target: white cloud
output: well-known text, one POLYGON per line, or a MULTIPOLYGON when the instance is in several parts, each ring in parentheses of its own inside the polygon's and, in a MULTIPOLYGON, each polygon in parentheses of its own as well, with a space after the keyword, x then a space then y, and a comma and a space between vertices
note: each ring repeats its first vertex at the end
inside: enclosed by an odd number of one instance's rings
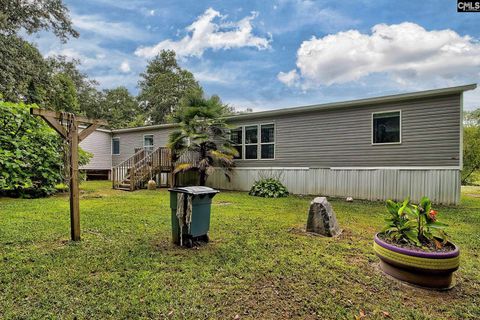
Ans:
POLYGON ((96 35, 105 38, 119 40, 119 39, 134 40, 138 40, 144 38, 144 31, 139 29, 130 23, 106 21, 104 17, 93 15, 72 15, 72 20, 74 27, 80 30, 80 34, 83 31, 91 32, 96 35))
POLYGON ((276 22, 269 30, 274 34, 281 34, 287 32, 297 31, 304 26, 312 26, 319 27, 324 32, 331 33, 346 28, 354 26, 359 24, 359 20, 345 15, 337 10, 325 7, 317 2, 309 0, 281 0, 272 9, 281 11, 283 14, 277 14, 272 17, 276 22))
POLYGON ((194 75, 196 80, 197 80, 201 83, 214 83, 226 85, 232 83, 235 79, 232 75, 221 72, 205 70, 200 70, 202 71, 192 71, 194 75))
POLYGON ((124 61, 120 64, 120 68, 119 68, 121 72, 125 73, 129 73, 131 70, 131 68, 129 62, 125 60, 126 61, 124 61))
POLYGON ((277 76, 278 80, 288 86, 293 86, 298 82, 299 78, 299 76, 296 70, 294 69, 288 72, 279 72, 277 76))
POLYGON ((32 41, 36 43, 41 52, 46 56, 59 55, 64 55, 71 59, 78 59, 81 61, 80 70, 87 73, 91 79, 97 80, 100 84, 100 88, 110 88, 120 85, 126 86, 134 92, 138 78, 131 74, 141 72, 145 65, 144 59, 136 57, 129 53, 103 46, 103 42, 97 37, 90 36, 86 38, 72 39, 65 44, 58 41, 53 34, 46 34, 41 37, 31 38, 32 41), (123 62, 128 62, 128 66, 130 67, 130 71, 126 73, 121 69, 123 62))
POLYGON ((177 41, 169 39, 160 42, 154 46, 138 48, 135 52, 136 56, 149 57, 153 57, 164 49, 174 50, 178 56, 184 57, 189 56, 202 56, 203 52, 208 49, 218 50, 245 47, 253 47, 260 50, 269 48, 270 39, 255 36, 252 32, 253 28, 251 21, 258 15, 254 12, 250 15, 236 22, 225 22, 226 16, 222 15, 216 10, 209 8, 190 25, 186 29, 188 33, 185 37, 177 41), (213 21, 220 19, 219 23, 213 21))
POLYGON ((403 85, 413 82, 432 81, 439 81, 445 83, 472 78, 477 78, 480 74, 480 43, 468 36, 461 36, 454 31, 448 29, 428 31, 414 23, 405 22, 397 25, 380 24, 373 26, 371 34, 363 34, 356 30, 351 30, 330 35, 320 38, 313 37, 309 40, 303 42, 297 52, 296 69, 278 76, 279 80, 289 85, 293 85, 287 75, 293 76, 292 72, 297 71, 299 75, 298 81, 301 81, 304 88, 321 85, 341 84, 355 81, 370 75, 379 74, 386 74, 398 84, 403 85))

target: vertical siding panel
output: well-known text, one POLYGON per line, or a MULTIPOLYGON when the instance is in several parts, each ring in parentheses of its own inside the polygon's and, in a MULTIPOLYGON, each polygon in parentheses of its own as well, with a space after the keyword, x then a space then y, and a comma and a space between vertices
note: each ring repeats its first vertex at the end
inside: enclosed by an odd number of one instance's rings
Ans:
POLYGON ((264 176, 269 177, 276 177, 280 175, 283 183, 292 194, 308 194, 341 197, 351 196, 355 199, 361 199, 379 201, 383 201, 387 199, 402 200, 408 196, 413 201, 417 202, 425 195, 431 198, 434 203, 457 204, 459 200, 459 188, 460 180, 459 171, 454 169, 430 170, 384 169, 332 169, 318 168, 314 169, 294 168, 276 168, 263 170, 256 168, 236 168, 234 172, 232 182, 228 182, 221 171, 217 170, 208 180, 208 185, 215 188, 231 190, 248 191, 255 181, 264 176))

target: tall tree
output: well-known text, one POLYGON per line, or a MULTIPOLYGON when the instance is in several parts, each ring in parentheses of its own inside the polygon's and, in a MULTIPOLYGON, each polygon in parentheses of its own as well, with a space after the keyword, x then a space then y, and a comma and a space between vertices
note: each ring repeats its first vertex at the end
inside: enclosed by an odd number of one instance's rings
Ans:
POLYGON ((15 35, 0 35, 0 92, 6 101, 43 104, 46 98, 48 87, 51 85, 50 80, 50 70, 48 65, 36 47, 15 35))
POLYGON ((229 126, 226 124, 225 117, 230 112, 227 106, 223 104, 218 96, 213 96, 208 99, 204 98, 201 91, 189 92, 181 101, 180 106, 177 111, 173 114, 172 119, 174 123, 178 123, 179 128, 171 133, 169 137, 169 146, 172 150, 172 160, 177 163, 174 173, 189 171, 197 171, 199 174, 199 185, 204 186, 209 175, 212 174, 216 167, 223 168, 226 176, 230 180, 230 172, 234 164, 233 157, 238 154, 236 149, 231 146, 229 126))
POLYGON ((119 128, 143 125, 145 121, 135 97, 130 94, 127 88, 123 87, 116 87, 118 88, 104 90, 102 99, 101 100, 101 118, 106 119, 112 128, 119 128))
POLYGON ((471 112, 465 112, 464 119, 464 126, 463 161, 462 180, 462 184, 469 183, 473 173, 474 173, 480 170, 480 107, 476 110, 471 112))
POLYGON ((67 7, 63 4, 61 0, 0 0, 0 33, 7 35, 12 35, 24 30, 26 33, 31 34, 42 30, 51 31, 64 42, 71 36, 75 37, 79 36, 78 32, 74 30, 72 24, 67 7))
POLYGON ((97 88, 99 83, 94 80, 89 79, 87 75, 79 70, 80 61, 76 59, 69 59, 64 56, 58 55, 47 58, 47 61, 53 73, 57 74, 61 73, 66 75, 72 80, 76 90, 79 107, 78 108, 80 113, 92 118, 101 118, 102 114, 101 109, 101 101, 103 97, 102 93, 97 88))
POLYGON ((75 85, 72 79, 67 74, 63 73, 59 73, 52 76, 52 84, 50 89, 48 106, 53 109, 57 111, 64 111, 78 114, 80 111, 80 106, 78 101, 77 92, 75 85))
POLYGON ((6 101, 33 103, 43 105, 58 97, 48 97, 51 93, 56 91, 51 86, 59 86, 61 81, 66 86, 66 76, 53 79, 52 74, 56 73, 42 56, 36 47, 19 37, 23 33, 31 34, 42 30, 51 31, 64 42, 69 36, 78 37, 78 33, 74 30, 66 7, 61 0, 0 0, 0 93, 6 101))
POLYGON ((202 90, 191 72, 183 69, 177 63, 174 51, 164 50, 150 61, 144 73, 141 74, 141 79, 139 83, 140 92, 139 99, 142 108, 152 124, 157 124, 165 122, 167 115, 171 114, 178 106, 180 99, 185 96, 187 92, 195 90, 195 91, 202 90))

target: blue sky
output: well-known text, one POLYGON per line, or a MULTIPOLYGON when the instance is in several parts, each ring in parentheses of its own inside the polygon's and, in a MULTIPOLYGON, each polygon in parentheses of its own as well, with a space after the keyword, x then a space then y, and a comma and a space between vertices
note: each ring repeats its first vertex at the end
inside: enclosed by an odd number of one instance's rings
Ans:
MULTIPOLYGON (((479 82, 480 76, 480 13, 456 13, 456 0, 418 1, 356 0, 322 1, 281 0, 277 1, 148 1, 94 0, 65 1, 70 10, 75 27, 82 36, 62 44, 50 34, 42 33, 32 38, 45 55, 61 54, 82 60, 82 70, 98 81, 103 89, 124 85, 133 93, 137 93, 137 81, 147 62, 161 49, 176 49, 181 65, 192 72, 208 94, 218 94, 223 100, 239 109, 251 108, 261 110, 345 100, 479 82)), ((480 106, 480 89, 465 94, 465 109, 480 106)))

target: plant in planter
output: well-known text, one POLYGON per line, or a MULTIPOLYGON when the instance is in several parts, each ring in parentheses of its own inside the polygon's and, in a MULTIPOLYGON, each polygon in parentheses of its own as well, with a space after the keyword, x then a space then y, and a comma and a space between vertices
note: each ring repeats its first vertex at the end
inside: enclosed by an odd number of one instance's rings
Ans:
POLYGON ((459 266, 459 248, 450 241, 444 230, 447 225, 437 220, 438 211, 432 209, 431 201, 427 197, 423 197, 418 205, 412 204, 407 197, 403 202, 386 201, 386 207, 390 215, 386 220, 386 224, 382 231, 375 235, 374 244, 374 251, 380 259, 380 267, 386 273, 400 280, 428 288, 444 289, 452 287, 453 273, 459 266))

